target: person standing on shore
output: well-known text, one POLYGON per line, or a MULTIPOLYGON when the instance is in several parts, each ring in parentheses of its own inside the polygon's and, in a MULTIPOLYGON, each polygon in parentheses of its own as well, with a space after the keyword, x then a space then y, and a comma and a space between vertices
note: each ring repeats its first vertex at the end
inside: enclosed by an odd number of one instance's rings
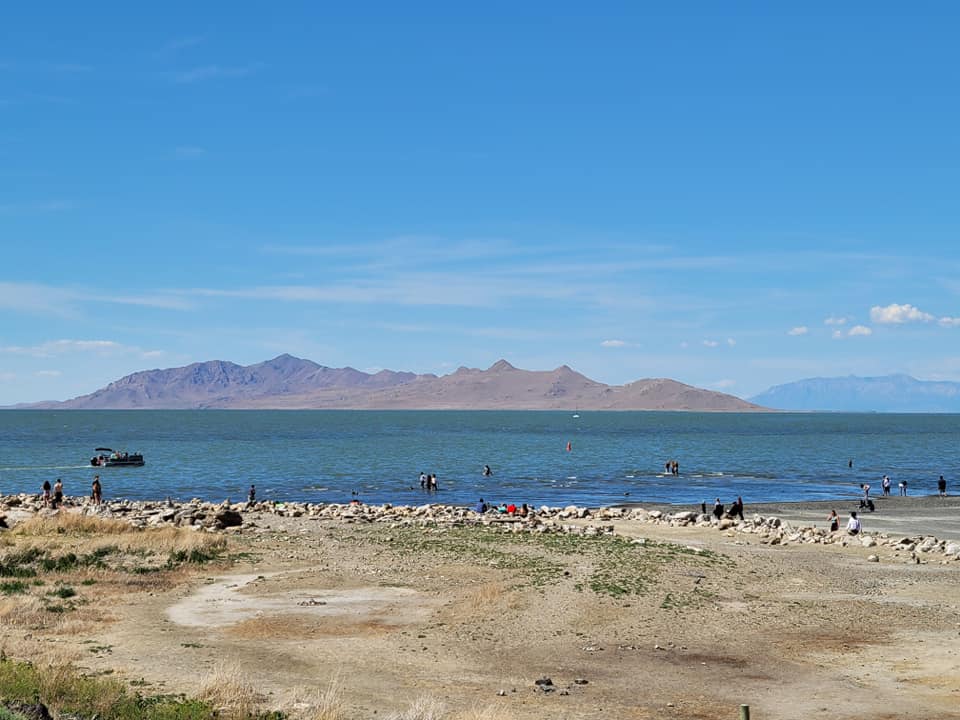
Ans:
POLYGON ((865 505, 869 500, 870 484, 861 483, 859 486, 863 493, 863 501, 865 505))
POLYGON ((898 483, 899 493, 900 496, 907 496, 907 480, 902 480, 898 483))
POLYGON ((882 494, 885 496, 889 496, 891 493, 891 481, 888 475, 884 475, 882 479, 882 494))
POLYGON ((255 484, 251 483, 248 493, 248 504, 254 504, 256 497, 256 491, 255 484))
POLYGON ((719 521, 723 515, 724 511, 724 507, 719 498, 716 498, 715 503, 713 510, 713 514, 715 518, 719 521))
POLYGON ((62 503, 63 499, 63 486, 61 478, 57 478, 53 488, 53 501, 51 507, 54 509, 58 508, 62 503))
POLYGON ((743 508, 743 504, 742 497, 738 496, 735 502, 732 504, 728 514, 731 518, 734 517, 739 517, 739 521, 744 521, 743 508))
POLYGON ((839 530, 839 517, 835 509, 831 511, 831 512, 827 519, 828 519, 830 532, 835 532, 839 530))
POLYGON ((49 507, 51 499, 51 485, 48 480, 44 480, 42 487, 42 498, 44 507, 49 507))
POLYGON ((946 497, 946 482, 943 475, 940 475, 937 483, 938 489, 938 493, 939 497, 946 497))
POLYGON ((95 506, 100 506, 102 503, 102 488, 99 475, 95 475, 92 483, 91 500, 95 506))

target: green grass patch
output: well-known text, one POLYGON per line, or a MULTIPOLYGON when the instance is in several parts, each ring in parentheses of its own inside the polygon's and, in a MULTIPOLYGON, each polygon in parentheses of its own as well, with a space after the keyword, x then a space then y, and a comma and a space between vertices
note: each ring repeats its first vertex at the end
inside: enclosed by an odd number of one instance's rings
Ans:
POLYGON ((18 713, 12 711, 1 705, 0 706, 0 720, 29 720, 25 715, 18 713))
MULTIPOLYGON (((402 556, 428 554, 511 571, 517 586, 545 587, 575 575, 573 588, 581 592, 588 588, 594 593, 616 598, 651 592, 664 572, 675 567, 705 568, 712 567, 733 567, 731 559, 713 552, 647 540, 641 543, 625 537, 606 535, 578 535, 566 533, 515 533, 482 526, 448 528, 430 527, 393 528, 387 536, 372 537, 382 553, 395 553, 402 556)), ((355 534, 347 538, 368 544, 372 539, 366 534, 355 534)))
MULTIPOLYGON (((146 695, 130 690, 121 679, 84 676, 63 668, 38 667, 30 663, 0 658, 0 696, 9 702, 43 703, 53 710, 55 715, 82 718, 96 717, 102 720, 211 720, 218 717, 217 710, 208 703, 178 695, 146 695)), ((13 715, 14 720, 20 720, 19 716, 13 715)), ((8 720, 0 714, 0 720, 8 720)))
POLYGON ((222 558, 222 553, 219 549, 205 550, 195 548, 191 550, 179 550, 170 553, 167 566, 171 568, 184 564, 195 564, 200 565, 216 561, 222 558))
POLYGON ((30 585, 23 581, 17 580, 13 581, 0 582, 0 594, 7 595, 23 594, 29 590, 30 585))

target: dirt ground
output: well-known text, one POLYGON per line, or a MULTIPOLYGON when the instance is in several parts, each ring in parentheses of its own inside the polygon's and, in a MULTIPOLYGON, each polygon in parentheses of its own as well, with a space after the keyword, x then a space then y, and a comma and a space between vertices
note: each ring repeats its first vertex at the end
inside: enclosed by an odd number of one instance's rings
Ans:
POLYGON ((806 719, 818 717, 960 719, 960 562, 914 564, 888 550, 795 545, 775 548, 754 537, 710 530, 618 522, 617 533, 631 542, 576 538, 515 538, 483 531, 481 544, 466 530, 427 530, 263 515, 229 540, 237 561, 217 570, 205 568, 183 584, 120 596, 105 621, 72 636, 54 639, 82 653, 84 670, 119 670, 154 691, 194 692, 211 671, 226 664, 250 680, 271 707, 294 708, 310 694, 338 682, 346 718, 387 717, 425 696, 442 701, 450 717, 545 718, 737 718, 740 703, 751 705, 751 718, 806 719), (550 677, 552 692, 534 683, 550 677), (866 561, 869 552, 880 554, 880 563, 866 561))

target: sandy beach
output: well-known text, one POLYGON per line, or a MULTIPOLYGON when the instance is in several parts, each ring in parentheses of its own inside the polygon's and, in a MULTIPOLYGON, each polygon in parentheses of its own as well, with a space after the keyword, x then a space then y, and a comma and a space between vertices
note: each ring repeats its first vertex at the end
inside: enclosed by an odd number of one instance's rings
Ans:
MULTIPOLYGON (((826 517, 835 509, 845 523, 851 511, 856 511, 861 519, 865 533, 886 533, 910 536, 921 535, 932 535, 946 539, 960 540, 960 496, 955 495, 942 498, 934 495, 901 497, 894 495, 884 497, 871 495, 875 505, 874 513, 859 508, 859 496, 835 500, 767 503, 749 503, 745 498, 745 514, 777 515, 784 521, 799 525, 827 527, 826 517)), ((654 508, 667 512, 682 510, 699 510, 699 506, 635 503, 621 506, 654 508)), ((712 497, 707 508, 709 512, 712 508, 712 497)), ((729 497, 720 499, 729 502, 729 497)))
MULTIPOLYGON (((199 537, 223 538, 228 549, 211 562, 127 577, 121 566, 44 577, 47 587, 69 583, 84 603, 51 619, 34 604, 42 589, 6 597, 0 610, 5 652, 13 658, 60 657, 82 672, 117 674, 152 692, 203 693, 213 675, 252 689, 262 708, 284 708, 292 717, 317 718, 318 691, 334 691, 340 718, 410 717, 459 718, 736 718, 740 703, 750 704, 754 718, 802 719, 824 717, 955 719, 959 695, 960 561, 950 556, 906 551, 899 547, 786 542, 771 544, 770 536, 713 527, 603 518, 597 513, 561 521, 567 531, 517 532, 515 522, 439 523, 413 508, 408 521, 372 522, 345 510, 337 515, 312 516, 291 506, 282 512, 244 512, 242 526, 212 533, 180 528, 145 529, 134 534, 139 549, 158 531, 170 542, 199 537)), ((886 499, 864 523, 869 532, 879 532, 881 519, 898 535, 955 534, 958 499, 912 498, 898 504, 886 499)), ((22 531, 29 521, 0 535, 4 557, 37 541, 59 553, 117 541, 93 524, 87 532, 55 529, 62 518, 50 518, 45 530, 22 531)), ((809 518, 822 527, 829 502, 747 507, 747 514, 778 512, 786 525, 809 518)))

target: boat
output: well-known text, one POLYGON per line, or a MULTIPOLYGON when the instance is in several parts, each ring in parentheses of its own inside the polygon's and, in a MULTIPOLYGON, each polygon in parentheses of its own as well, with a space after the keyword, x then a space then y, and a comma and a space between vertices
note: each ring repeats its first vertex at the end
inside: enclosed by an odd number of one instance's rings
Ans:
POLYGON ((99 447, 94 450, 97 454, 91 458, 91 465, 95 467, 136 467, 145 465, 142 453, 128 453, 124 451, 115 451, 111 448, 99 447))

